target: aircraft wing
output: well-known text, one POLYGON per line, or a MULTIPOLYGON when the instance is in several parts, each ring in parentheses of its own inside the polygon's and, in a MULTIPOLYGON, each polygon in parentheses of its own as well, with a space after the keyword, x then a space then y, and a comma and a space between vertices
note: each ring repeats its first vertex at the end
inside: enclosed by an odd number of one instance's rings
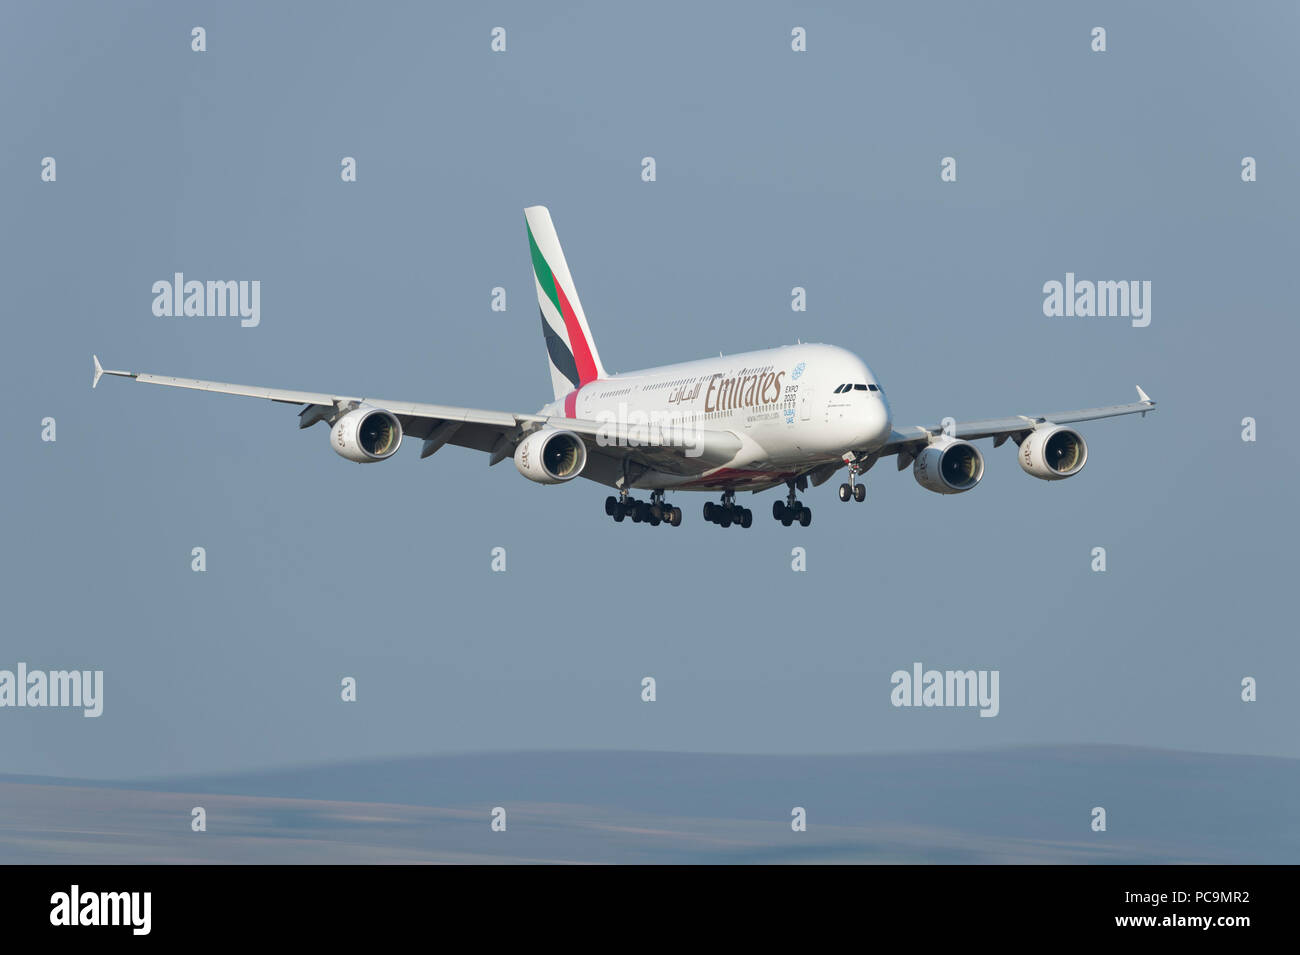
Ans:
POLYGON ((1137 413, 1144 414, 1157 405, 1138 386, 1137 391, 1140 400, 1136 402, 1095 408, 1034 415, 1018 415, 1009 417, 952 423, 946 431, 943 425, 928 427, 915 426, 893 430, 889 441, 876 453, 875 458, 896 454, 899 458, 898 469, 906 467, 931 438, 946 433, 956 438, 971 440, 993 437, 995 448, 1010 438, 1025 435, 1044 423, 1069 424, 1137 413))
POLYGON ((427 457, 448 443, 489 453, 491 466, 512 455, 519 441, 537 428, 550 427, 577 432, 590 452, 617 459, 626 458, 641 465, 683 474, 699 473, 730 461, 741 447, 741 441, 729 431, 697 431, 686 436, 690 441, 684 449, 681 438, 623 424, 403 401, 354 397, 339 394, 271 388, 161 375, 104 369, 95 355, 92 388, 106 375, 130 378, 140 382, 222 394, 251 397, 304 406, 299 414, 299 428, 306 428, 322 420, 331 422, 343 413, 360 406, 387 410, 399 419, 405 436, 423 441, 421 457, 427 457))

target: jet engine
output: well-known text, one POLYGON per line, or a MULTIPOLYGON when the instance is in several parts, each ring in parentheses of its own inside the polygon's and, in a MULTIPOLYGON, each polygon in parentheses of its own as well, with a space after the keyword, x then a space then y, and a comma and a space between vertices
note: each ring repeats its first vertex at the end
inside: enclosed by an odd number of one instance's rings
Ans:
POLYGON ((360 463, 368 463, 385 460, 393 455, 401 445, 402 431, 399 420, 390 412, 378 409, 358 408, 342 416, 334 425, 331 431, 331 447, 340 455, 348 460, 360 463))
POLYGON ((913 463, 913 471, 916 481, 927 490, 943 494, 954 494, 970 490, 980 482, 984 473, 984 460, 979 450, 969 442, 947 436, 942 436, 936 439, 916 456, 913 463))
POLYGON ((1018 459, 1023 470, 1034 477, 1045 480, 1059 480, 1075 475, 1084 467, 1087 459, 1087 447, 1082 435, 1070 428, 1058 425, 1048 425, 1034 431, 1024 438, 1020 445, 1018 459))
POLYGON ((540 484, 556 484, 566 482, 579 475, 585 466, 587 458, 586 446, 578 434, 568 431, 546 428, 533 432, 517 446, 514 457, 516 468, 525 477, 540 484))

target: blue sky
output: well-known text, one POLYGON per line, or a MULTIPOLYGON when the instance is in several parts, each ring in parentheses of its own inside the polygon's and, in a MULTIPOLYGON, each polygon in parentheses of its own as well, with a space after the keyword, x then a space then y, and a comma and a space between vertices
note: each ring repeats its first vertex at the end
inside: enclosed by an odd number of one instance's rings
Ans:
POLYGON ((11 772, 103 777, 209 771, 407 753, 593 748, 775 753, 907 752, 1031 743, 1117 743, 1296 757, 1296 651, 1291 625, 1296 450, 1288 431, 1293 356, 1297 133, 1293 5, 1101 4, 1075 11, 1034 4, 535 6, 26 3, 0 12, 2 246, 8 386, 0 667, 103 668, 105 712, 0 710, 0 758, 11 772), (300 433, 293 407, 107 381, 89 390, 91 352, 112 368, 530 412, 550 398, 521 210, 549 205, 605 365, 614 371, 796 341, 830 341, 861 354, 882 382, 899 425, 1129 402, 1138 383, 1161 404, 1157 414, 1084 426, 1091 459, 1078 479, 1047 484, 1021 473, 1010 446, 991 450, 981 487, 950 499, 927 493, 887 462, 869 474, 867 504, 840 505, 831 485, 811 492, 812 527, 782 529, 758 497, 754 529, 724 531, 699 519, 705 495, 677 495, 687 519, 679 530, 612 524, 596 484, 540 487, 461 448, 360 468, 330 453, 323 426, 300 433), (892 708, 889 674, 918 660, 931 667, 1000 669, 1001 713, 892 708), (1042 285, 1066 275, 1152 281, 1152 324, 1044 317, 1042 285), (153 316, 151 285, 179 270, 191 278, 260 280, 262 324, 153 316), (1259 702, 1240 702, 1242 677, 1259 679, 1259 702), (958 182, 939 182, 941 157, 957 158, 958 182), (341 157, 357 158, 358 182, 340 182, 341 157), (358 680, 356 704, 338 700, 343 676, 358 680), (791 27, 807 28, 808 52, 790 51, 791 27), (1259 181, 1241 182, 1241 157, 1257 158, 1259 181), (807 288, 808 312, 790 311, 791 287, 807 288), (791 547, 807 548, 808 572, 790 571, 791 547), (1108 29, 1108 52, 1088 48, 1095 25, 1108 29), (207 572, 190 572, 192 547, 207 548, 207 572), (507 52, 489 50, 492 27, 507 28, 507 52), (1107 548, 1107 573, 1090 572, 1093 547, 1107 548), (206 27, 207 52, 190 51, 192 26, 206 27), (507 573, 489 571, 495 546, 507 548, 507 573), (56 157, 57 182, 40 181, 42 157, 56 157), (641 181, 641 157, 656 157, 657 182, 641 181), (645 675, 657 678, 658 701, 640 702, 645 675), (1258 441, 1240 440, 1244 416, 1258 419, 1258 441), (494 286, 508 290, 507 312, 489 309, 494 286), (57 442, 39 440, 44 417, 57 419, 57 442))

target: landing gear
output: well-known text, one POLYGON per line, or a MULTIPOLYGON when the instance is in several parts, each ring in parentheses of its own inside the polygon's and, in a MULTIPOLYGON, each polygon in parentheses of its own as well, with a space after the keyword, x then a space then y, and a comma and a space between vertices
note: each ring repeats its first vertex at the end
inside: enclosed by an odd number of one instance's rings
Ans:
MULTIPOLYGON (((796 522, 805 528, 810 525, 812 517, 811 509, 796 499, 796 481, 787 482, 789 490, 786 502, 778 500, 773 502, 773 517, 787 527, 796 522)), ((843 496, 843 488, 840 492, 843 496)))
POLYGON ((723 493, 721 504, 706 502, 703 508, 703 515, 705 520, 723 527, 729 527, 734 524, 743 528, 749 528, 752 524, 753 516, 750 510, 734 503, 735 492, 730 490, 723 493))
POLYGON ((839 498, 842 502, 846 502, 852 499, 858 502, 864 502, 866 495, 866 489, 864 484, 858 484, 842 483, 839 489, 839 498))
POLYGON ((609 496, 605 502, 605 512, 617 522, 622 522, 626 517, 630 517, 633 523, 646 523, 652 526, 663 524, 675 527, 680 526, 682 519, 682 512, 680 508, 667 504, 663 499, 663 490, 652 491, 650 502, 633 500, 625 489, 620 489, 619 497, 609 496))
POLYGON ((866 495, 865 485, 857 483, 857 476, 863 472, 854 455, 846 454, 844 459, 849 471, 849 481, 840 485, 839 490, 839 499, 843 502, 847 502, 851 498, 858 502, 864 502, 866 495))

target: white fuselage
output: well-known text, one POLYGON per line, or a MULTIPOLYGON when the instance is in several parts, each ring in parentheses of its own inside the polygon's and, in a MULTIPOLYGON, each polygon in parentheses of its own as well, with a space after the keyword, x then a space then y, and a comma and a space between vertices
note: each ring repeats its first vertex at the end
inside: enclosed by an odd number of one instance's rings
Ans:
MULTIPOLYGON (((883 445, 891 435, 891 414, 884 392, 864 362, 846 349, 822 344, 802 344, 682 363, 607 377, 589 383, 543 409, 542 413, 562 417, 675 429, 684 436, 680 463, 689 465, 693 433, 731 432, 741 445, 729 460, 704 467, 652 469, 626 476, 628 487, 699 489, 761 489, 789 480, 818 466, 839 461, 846 452, 869 452, 883 445)), ((614 485, 622 473, 593 460, 582 475, 600 483, 614 485)))

